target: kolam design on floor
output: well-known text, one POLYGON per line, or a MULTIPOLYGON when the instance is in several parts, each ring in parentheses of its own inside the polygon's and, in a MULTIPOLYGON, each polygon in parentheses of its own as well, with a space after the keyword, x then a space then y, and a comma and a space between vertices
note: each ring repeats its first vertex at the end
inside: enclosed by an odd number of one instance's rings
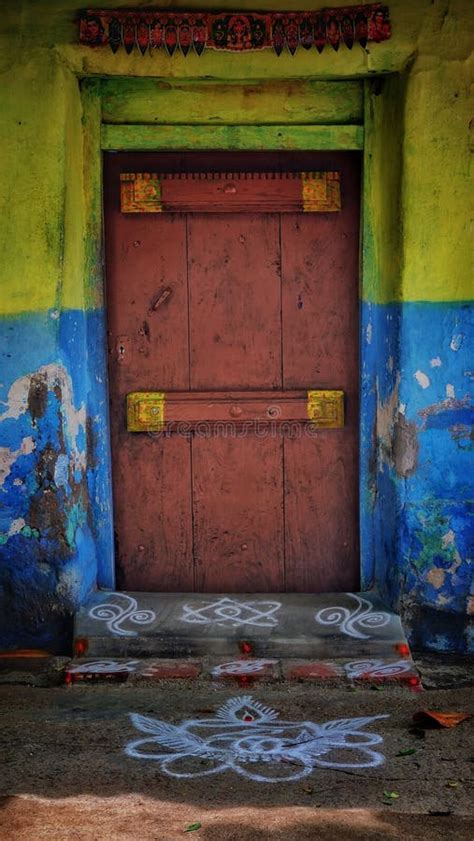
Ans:
POLYGON ((344 667, 347 677, 352 680, 357 679, 376 680, 386 678, 394 678, 409 673, 413 673, 413 662, 410 660, 400 660, 393 662, 386 662, 381 659, 369 659, 346 663, 344 667))
POLYGON ((373 604, 368 599, 363 598, 356 594, 346 593, 347 596, 354 599, 358 603, 358 607, 352 612, 347 608, 343 606, 333 606, 322 609, 316 613, 315 618, 317 622, 323 625, 333 625, 339 628, 343 634, 359 639, 369 639, 375 635, 368 633, 364 633, 360 629, 372 631, 374 629, 385 627, 390 621, 390 615, 383 611, 373 612, 373 604))
POLYGON ((137 632, 123 628, 122 624, 127 621, 140 625, 145 625, 150 624, 155 621, 156 617, 154 611, 147 609, 139 609, 137 600, 129 595, 124 593, 114 593, 113 596, 121 599, 126 603, 123 607, 117 604, 109 602, 96 605, 90 609, 89 616, 94 619, 105 622, 108 629, 112 634, 122 636, 137 636, 137 632))
POLYGON ((217 665, 210 670, 213 677, 230 676, 234 676, 238 677, 263 673, 271 666, 275 665, 279 661, 272 659, 260 659, 231 661, 217 665))
POLYGON ((226 597, 213 601, 205 601, 184 604, 181 621, 189 623, 207 625, 226 625, 231 628, 243 625, 249 625, 257 627, 274 627, 278 625, 278 619, 274 615, 281 607, 281 603, 276 601, 255 600, 243 602, 226 597))
POLYGON ((384 756, 372 748, 384 741, 380 735, 366 732, 362 729, 376 720, 389 717, 384 715, 335 720, 320 724, 309 721, 297 722, 280 720, 276 711, 256 701, 250 695, 231 699, 218 709, 214 718, 190 719, 176 725, 134 713, 130 715, 133 725, 147 737, 128 742, 125 748, 126 755, 133 758, 159 761, 161 771, 171 777, 182 778, 202 777, 231 770, 253 781, 271 783, 297 781, 311 774, 315 768, 346 769, 372 768, 384 763, 384 756))
POLYGON ((125 662, 119 662, 115 660, 97 660, 70 666, 68 668, 68 672, 72 674, 79 674, 83 673, 98 674, 102 673, 106 674, 118 672, 133 672, 139 664, 140 660, 132 660, 125 662))

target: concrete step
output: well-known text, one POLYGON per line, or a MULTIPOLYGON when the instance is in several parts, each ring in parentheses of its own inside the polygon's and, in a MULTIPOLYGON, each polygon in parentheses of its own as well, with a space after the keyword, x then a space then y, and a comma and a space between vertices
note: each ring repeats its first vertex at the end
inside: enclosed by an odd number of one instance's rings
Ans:
POLYGON ((371 593, 303 594, 197 594, 149 593, 97 591, 75 617, 75 655, 81 657, 119 658, 136 657, 183 658, 209 656, 236 659, 240 657, 332 660, 341 658, 351 661, 363 658, 392 658, 409 650, 399 617, 371 593))

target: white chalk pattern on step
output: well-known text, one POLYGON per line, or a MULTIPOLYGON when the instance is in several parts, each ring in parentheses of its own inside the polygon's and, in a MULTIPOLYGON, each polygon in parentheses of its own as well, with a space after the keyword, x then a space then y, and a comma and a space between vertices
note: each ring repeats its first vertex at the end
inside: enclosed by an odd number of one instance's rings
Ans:
POLYGON ((128 630, 122 627, 122 624, 127 621, 134 624, 143 625, 150 624, 155 621, 156 615, 153 610, 147 609, 139 609, 136 599, 125 593, 112 593, 113 598, 117 598, 121 599, 125 602, 125 606, 110 602, 100 604, 92 607, 89 613, 89 617, 106 623, 108 630, 112 633, 119 636, 137 636, 137 632, 133 630, 128 630))
POLYGON ((346 593, 347 596, 359 603, 355 611, 343 606, 333 606, 321 609, 316 613, 315 618, 317 622, 323 625, 337 625, 342 633, 357 639, 369 639, 376 635, 362 631, 382 628, 390 622, 390 614, 383 611, 373 611, 373 605, 371 601, 356 594, 346 593))
POLYGON ((183 605, 183 612, 179 620, 187 623, 205 625, 224 625, 228 627, 235 627, 247 625, 257 627, 274 627, 278 625, 278 620, 274 615, 281 607, 281 602, 263 600, 241 601, 227 597, 222 597, 216 600, 191 602, 183 605))

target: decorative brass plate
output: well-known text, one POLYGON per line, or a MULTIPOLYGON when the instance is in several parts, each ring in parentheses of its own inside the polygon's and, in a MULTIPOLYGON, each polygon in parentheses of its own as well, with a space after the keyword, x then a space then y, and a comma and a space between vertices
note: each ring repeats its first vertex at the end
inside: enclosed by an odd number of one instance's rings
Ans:
POLYGON ((303 208, 303 212, 335 212, 341 210, 340 176, 339 172, 314 172, 312 173, 302 173, 302 186, 303 208))
POLYGON ((153 213, 162 212, 161 197, 161 188, 160 181, 156 173, 122 173, 120 176, 120 201, 122 213, 153 213))
POLYGON ((127 394, 127 430, 131 432, 156 431, 162 430, 164 425, 164 412, 165 392, 136 392, 127 394))
POLYGON ((322 428, 342 428, 344 425, 344 392, 337 390, 311 390, 307 392, 308 398, 307 406, 308 418, 313 425, 322 428))

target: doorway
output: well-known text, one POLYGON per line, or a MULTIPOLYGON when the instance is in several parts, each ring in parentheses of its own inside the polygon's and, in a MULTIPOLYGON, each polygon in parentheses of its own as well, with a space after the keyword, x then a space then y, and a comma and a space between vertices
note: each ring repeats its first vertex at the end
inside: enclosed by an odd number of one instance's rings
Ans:
POLYGON ((325 592, 359 589, 358 494, 358 343, 359 153, 125 153, 105 155, 105 220, 109 369, 117 579, 120 588, 130 590, 192 592, 325 592), (120 209, 120 176, 134 172, 177 177, 182 202, 166 212, 126 213, 120 209), (337 172, 342 203, 338 211, 304 212, 304 207, 283 206, 286 184, 301 173, 337 172), (174 421, 153 432, 132 432, 127 428, 126 395, 139 392, 161 394, 166 405, 175 407, 174 421), (344 425, 322 429, 308 422, 308 391, 331 390, 344 392, 344 425), (199 184, 210 182, 220 191, 221 205, 203 206, 199 184), (246 200, 237 208, 233 203, 243 190, 246 200))

